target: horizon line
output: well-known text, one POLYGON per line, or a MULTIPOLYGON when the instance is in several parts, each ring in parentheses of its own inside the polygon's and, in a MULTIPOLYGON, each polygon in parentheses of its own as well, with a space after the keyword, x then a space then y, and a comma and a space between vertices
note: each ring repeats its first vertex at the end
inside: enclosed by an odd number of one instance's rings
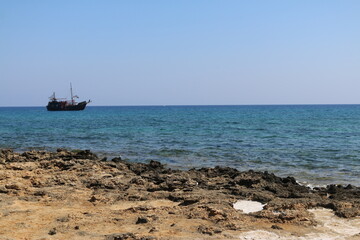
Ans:
MULTIPOLYGON (((305 103, 292 103, 290 104, 282 103, 280 104, 164 104, 134 105, 104 105, 86 106, 89 107, 162 107, 175 106, 173 107, 180 106, 301 106, 332 105, 360 105, 360 103, 305 103)), ((46 106, 44 105, 34 105, 32 106, 0 106, 0 108, 10 108, 15 107, 13 108, 20 107, 18 108, 25 107, 42 107, 46 108, 46 106)))

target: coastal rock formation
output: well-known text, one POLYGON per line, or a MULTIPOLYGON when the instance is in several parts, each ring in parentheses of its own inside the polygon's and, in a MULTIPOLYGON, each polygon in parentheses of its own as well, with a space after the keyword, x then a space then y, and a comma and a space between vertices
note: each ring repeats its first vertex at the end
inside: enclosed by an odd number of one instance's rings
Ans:
POLYGON ((308 209, 319 208, 332 209, 337 216, 343 218, 354 218, 360 216, 360 188, 355 186, 330 185, 326 187, 313 189, 299 185, 293 177, 281 178, 271 173, 250 171, 243 172, 227 167, 192 169, 186 171, 171 169, 156 161, 145 163, 130 163, 117 158, 111 160, 101 159, 88 150, 70 151, 59 148, 57 152, 33 151, 19 153, 6 149, 0 149, 0 235, 7 239, 73 239, 237 239, 242 232, 253 230, 262 230, 280 232, 301 236, 310 231, 318 222, 314 216, 308 209), (247 214, 233 208, 233 204, 239 200, 258 201, 265 205, 263 210, 247 214))

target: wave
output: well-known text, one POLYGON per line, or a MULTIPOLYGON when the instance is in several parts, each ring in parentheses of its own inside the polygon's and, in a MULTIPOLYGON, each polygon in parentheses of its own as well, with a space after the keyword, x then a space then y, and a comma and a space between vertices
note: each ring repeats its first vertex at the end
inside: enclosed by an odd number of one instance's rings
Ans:
POLYGON ((183 149, 174 149, 165 148, 158 150, 154 150, 150 151, 150 152, 151 155, 155 155, 163 157, 169 157, 173 156, 177 157, 191 154, 193 153, 192 151, 183 149))

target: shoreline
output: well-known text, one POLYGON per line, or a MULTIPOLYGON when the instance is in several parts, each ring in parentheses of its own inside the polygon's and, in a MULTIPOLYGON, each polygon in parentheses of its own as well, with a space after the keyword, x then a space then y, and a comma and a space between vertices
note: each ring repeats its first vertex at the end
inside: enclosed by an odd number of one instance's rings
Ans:
MULTIPOLYGON (((321 218, 310 209, 322 208, 334 214, 329 219, 340 218, 350 224, 356 224, 360 216, 360 188, 352 185, 330 185, 312 189, 297 183, 295 178, 290 177, 282 178, 266 172, 247 171, 243 172, 227 167, 204 168, 185 170, 171 169, 156 161, 145 163, 126 162, 119 158, 107 159, 101 158, 89 151, 68 151, 60 148, 57 152, 38 151, 16 152, 10 150, 0 149, 0 235, 0 239, 30 239, 201 239, 253 239, 245 236, 261 236, 255 234, 262 234, 270 239, 277 236, 286 239, 308 239, 309 233, 324 236, 329 232, 321 228, 321 218), (249 213, 234 208, 234 203, 240 200, 255 201, 265 205, 263 210, 249 213)), ((343 235, 339 234, 344 239, 357 239, 360 235, 360 230, 343 235)))
MULTIPOLYGON (((270 172, 280 177, 285 178, 289 176, 295 178, 298 184, 312 189, 315 188, 323 188, 329 185, 341 185, 345 186, 349 184, 356 187, 360 187, 360 183, 349 180, 342 179, 338 180, 331 178, 333 180, 325 180, 327 181, 316 179, 310 179, 307 177, 294 176, 294 175, 277 170, 276 169, 268 170, 261 169, 260 172, 270 172)), ((125 157, 120 153, 111 152, 111 153, 99 150, 98 151, 88 150, 95 154, 100 160, 105 158, 108 160, 119 157, 127 162, 134 163, 148 163, 153 160, 159 156, 153 156, 150 154, 151 157, 145 158, 138 160, 139 157, 135 156, 125 157)), ((239 171, 250 171, 254 170, 251 167, 243 168, 232 166, 220 165, 216 165, 212 163, 205 165, 197 165, 193 164, 184 166, 177 162, 176 163, 170 162, 162 163, 164 162, 160 160, 155 160, 160 162, 164 165, 174 170, 187 171, 191 169, 198 169, 206 167, 212 168, 217 166, 234 168, 239 171)), ((85 151, 80 149, 74 148, 65 148, 43 147, 9 148, 0 148, 1 149, 7 149, 20 154, 24 152, 56 152, 59 148, 70 152, 85 151)))

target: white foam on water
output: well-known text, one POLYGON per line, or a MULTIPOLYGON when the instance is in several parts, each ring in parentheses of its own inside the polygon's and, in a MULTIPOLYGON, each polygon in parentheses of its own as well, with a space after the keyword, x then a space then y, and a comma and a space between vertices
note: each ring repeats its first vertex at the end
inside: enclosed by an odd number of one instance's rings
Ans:
POLYGON ((267 204, 263 204, 259 202, 255 201, 240 200, 233 204, 233 206, 236 210, 240 210, 247 214, 248 213, 257 212, 263 210, 263 207, 267 204))
POLYGON ((360 239, 360 217, 349 219, 345 219, 335 216, 333 211, 329 209, 319 208, 308 210, 313 213, 315 219, 319 224, 311 230, 311 232, 306 234, 303 236, 294 236, 287 232, 278 231, 277 233, 261 230, 250 231, 242 233, 239 237, 239 239, 244 240, 297 240, 335 240, 360 239))
POLYGON ((317 184, 313 184, 306 182, 301 182, 297 181, 295 182, 302 186, 308 187, 312 190, 315 188, 326 188, 327 185, 322 184, 322 185, 317 184))

